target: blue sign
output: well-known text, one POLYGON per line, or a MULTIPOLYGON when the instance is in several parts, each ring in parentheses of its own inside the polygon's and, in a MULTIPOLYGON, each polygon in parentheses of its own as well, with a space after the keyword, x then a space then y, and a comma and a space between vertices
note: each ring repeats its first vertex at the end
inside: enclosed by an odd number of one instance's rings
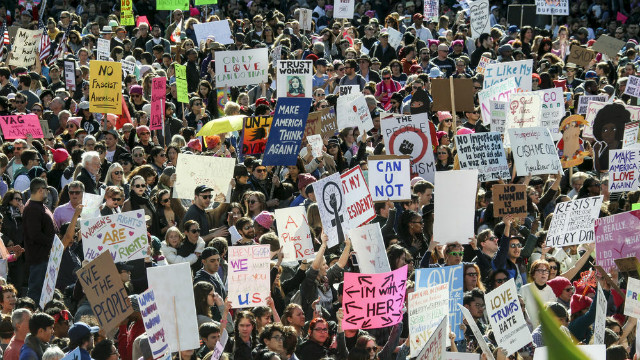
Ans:
POLYGON ((456 265, 434 268, 422 268, 416 270, 416 289, 421 288, 428 288, 439 284, 448 283, 450 295, 449 302, 449 324, 452 330, 456 335, 456 341, 464 339, 464 333, 460 328, 463 318, 462 313, 457 304, 463 305, 463 295, 464 291, 463 274, 463 265, 456 265))
POLYGON ((262 164, 266 166, 283 166, 296 165, 297 159, 304 134, 305 127, 311 104, 312 98, 288 98, 282 97, 278 98, 277 105, 273 118, 267 144, 265 150, 262 164))

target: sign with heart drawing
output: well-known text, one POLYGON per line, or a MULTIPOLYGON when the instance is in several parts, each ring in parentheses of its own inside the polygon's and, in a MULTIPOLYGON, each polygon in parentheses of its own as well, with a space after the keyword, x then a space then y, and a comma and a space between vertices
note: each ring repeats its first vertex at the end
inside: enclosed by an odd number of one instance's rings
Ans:
POLYGON ((489 33, 491 29, 490 20, 490 13, 489 0, 478 0, 470 3, 469 7, 470 9, 470 25, 472 32, 471 36, 475 39, 479 37, 483 33, 489 33))
POLYGON ((86 259, 90 261, 94 259, 103 252, 109 251, 114 262, 124 262, 137 259, 143 259, 147 256, 148 248, 147 231, 144 210, 136 210, 127 212, 94 218, 81 220, 81 232, 83 247, 83 251, 86 259))

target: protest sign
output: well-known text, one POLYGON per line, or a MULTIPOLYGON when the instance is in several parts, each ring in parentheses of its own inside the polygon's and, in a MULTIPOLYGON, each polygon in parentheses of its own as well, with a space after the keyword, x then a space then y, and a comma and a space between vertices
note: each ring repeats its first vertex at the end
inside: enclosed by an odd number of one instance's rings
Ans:
POLYGON ((635 97, 640 97, 640 77, 630 75, 628 78, 624 93, 625 94, 635 97))
POLYGON ((569 15, 569 0, 546 1, 548 0, 536 0, 536 14, 543 15, 569 15))
POLYGON ((460 170, 458 171, 443 171, 435 173, 435 184, 442 193, 446 193, 456 194, 456 201, 453 202, 445 197, 435 197, 434 212, 435 217, 434 222, 434 230, 433 239, 439 244, 444 244, 464 241, 473 237, 474 233, 475 193, 476 195, 478 176, 478 170, 460 170))
POLYGON ((111 256, 114 262, 124 262, 137 259, 144 259, 147 255, 148 245, 146 224, 143 210, 136 210, 127 212, 89 219, 81 219, 80 228, 82 237, 83 251, 86 260, 92 260, 104 252, 108 252, 111 256))
POLYGON ((354 15, 355 0, 334 0, 334 13, 333 15, 335 19, 352 19, 354 15))
POLYGON ((383 273, 391 271, 388 259, 386 255, 384 243, 379 223, 367 224, 357 228, 353 228, 349 230, 349 236, 352 241, 351 243, 353 248, 356 253, 357 265, 361 273, 383 273))
POLYGON ((187 154, 180 154, 176 167, 176 171, 177 177, 174 186, 174 197, 181 199, 194 199, 194 189, 200 185, 207 185, 215 190, 211 193, 215 197, 219 194, 226 195, 232 178, 235 166, 235 159, 231 158, 217 157, 187 154))
POLYGON ((597 219, 595 219, 596 263, 608 271, 616 267, 614 260, 630 256, 635 257, 640 256, 640 242, 636 241, 638 232, 640 234, 640 210, 634 210, 597 219))
POLYGON ((85 192, 82 196, 82 204, 83 206, 80 217, 83 219, 97 218, 101 216, 100 211, 100 204, 101 206, 104 198, 104 193, 102 190, 100 195, 85 192))
POLYGON ((342 328, 348 330, 363 329, 363 330, 380 328, 394 325, 402 321, 406 289, 407 272, 408 266, 406 265, 388 273, 371 274, 344 272, 343 303, 342 307, 344 316, 342 322, 342 328))
POLYGON ((514 61, 490 64, 487 65, 485 71, 485 77, 483 85, 483 89, 487 89, 496 84, 510 78, 514 78, 519 91, 531 91, 532 87, 533 60, 528 60, 514 61))
POLYGON ((175 74, 176 80, 177 98, 178 102, 185 103, 189 103, 188 94, 188 85, 186 79, 186 66, 184 65, 175 64, 175 74))
MULTIPOLYGON (((605 103, 609 97, 605 95, 580 95, 579 97, 577 110, 576 113, 577 114, 585 115, 590 102, 600 102, 605 103)), ((595 118, 595 114, 599 109, 594 111, 590 111, 595 118)), ((588 120, 588 116, 584 117, 588 120)), ((589 123, 592 124, 592 121, 589 123)))
POLYGON ((216 343, 215 349, 213 351, 211 358, 211 360, 219 360, 221 356, 224 352, 224 349, 228 341, 228 333, 226 329, 227 328, 223 329, 223 330, 219 340, 216 343))
POLYGON ((609 180, 608 188, 610 193, 619 192, 633 191, 638 189, 639 185, 640 170, 638 167, 640 160, 640 149, 624 149, 620 150, 609 150, 609 170, 608 174, 609 180))
POLYGON ((177 264, 146 268, 149 288, 153 290, 158 311, 162 317, 162 325, 165 332, 165 339, 171 351, 195 349, 200 348, 200 340, 198 336, 198 325, 195 304, 190 264, 185 262, 177 264))
POLYGON ((516 352, 523 347, 533 341, 532 337, 523 314, 514 280, 510 280, 489 293, 485 294, 485 301, 486 309, 491 327, 498 346, 504 349, 510 355, 516 352))
POLYGON ((632 257, 627 257, 613 260, 615 263, 620 272, 637 272, 640 261, 634 256, 630 256, 632 257))
POLYGON ((447 344, 448 337, 447 318, 446 316, 442 316, 436 329, 425 344, 418 355, 416 360, 444 360, 447 344))
POLYGON ((360 92, 360 86, 358 85, 339 85, 338 88, 338 94, 339 96, 350 95, 355 94, 360 92))
POLYGON ((94 60, 90 62, 90 92, 89 96, 90 108, 90 112, 99 113, 110 113, 119 115, 122 111, 122 67, 121 63, 94 60))
POLYGON ((304 206, 296 206, 280 209, 275 209, 275 219, 277 226, 280 243, 284 256, 284 261, 294 261, 314 258, 314 250, 309 226, 306 217, 306 210, 304 206))
POLYGON ((42 309, 48 302, 52 300, 56 287, 57 278, 64 249, 64 246, 56 234, 54 238, 50 253, 45 275, 39 304, 42 309))
POLYGON ((152 79, 151 104, 151 111, 149 119, 149 130, 162 130, 165 128, 163 126, 165 114, 165 105, 167 89, 166 86, 166 77, 159 76, 152 79))
POLYGON ((127 60, 123 60, 121 61, 122 67, 122 72, 123 70, 125 76, 128 75, 133 74, 135 73, 136 65, 134 62, 126 61, 127 60))
POLYGON ((38 116, 34 114, 28 114, 26 115, 16 115, 0 116, 0 126, 5 140, 16 139, 25 139, 30 134, 34 138, 43 138, 44 136, 38 116))
POLYGON ((519 129, 508 129, 508 133, 510 138, 511 146, 517 173, 524 176, 526 174, 536 175, 543 174, 556 174, 562 169, 557 151, 549 130, 541 127, 530 127, 519 129))
MULTIPOLYGON (((514 93, 510 94, 506 114, 506 129, 517 128, 526 128, 540 126, 541 100, 537 93, 527 92, 525 93, 514 93)), ((507 138, 504 142, 508 143, 507 138)))
POLYGON ((266 298, 270 296, 270 250, 269 245, 253 245, 251 246, 233 246, 229 247, 229 263, 228 298, 232 303, 232 308, 240 308, 253 307, 261 305, 266 305, 266 298))
POLYGON ((120 23, 120 25, 127 26, 131 26, 135 25, 135 21, 133 13, 132 4, 132 0, 121 0, 120 23))
POLYGON ((288 97, 303 97, 312 98, 313 90, 312 84, 314 73, 313 68, 313 64, 311 60, 281 60, 277 62, 277 98, 288 97))
POLYGON ((346 210, 350 227, 357 227, 368 222, 376 216, 373 205, 373 200, 371 195, 363 173, 359 165, 341 174, 341 180, 342 192, 344 197, 346 210))
POLYGON ((269 116, 253 116, 253 117, 244 117, 244 124, 242 152, 243 155, 247 155, 260 154, 264 153, 267 142, 267 138, 271 128, 273 117, 269 116))
POLYGON ((596 53, 591 49, 587 49, 579 45, 573 44, 570 48, 570 54, 568 55, 567 62, 569 63, 573 63, 582 67, 587 67, 591 61, 596 57, 596 53))
POLYGON ((605 54, 611 58, 615 59, 617 56, 619 51, 626 45, 625 41, 603 34, 598 37, 597 41, 593 44, 592 49, 597 52, 605 54))
POLYGON ((476 68, 476 73, 480 74, 484 74, 487 64, 490 64, 497 63, 497 61, 484 56, 482 56, 476 68))
POLYGON ((107 332, 115 328, 134 311, 127 300, 127 294, 120 276, 112 259, 111 254, 104 252, 76 272, 77 277, 88 300, 91 305, 92 312, 97 318, 102 328, 107 332))
POLYGON ((323 150, 324 144, 322 139, 320 135, 309 135, 311 136, 307 136, 307 140, 308 144, 310 144, 312 148, 312 155, 314 158, 318 158, 323 156, 323 150))
POLYGON ((300 29, 304 31, 310 31, 312 27, 312 18, 313 10, 311 9, 300 8, 299 16, 298 20, 300 25, 300 29))
POLYGON ((43 33, 42 30, 30 30, 19 28, 16 34, 16 36, 12 44, 13 47, 11 52, 11 56, 9 60, 9 65, 14 66, 20 66, 29 67, 35 64, 37 58, 38 60, 40 39, 43 33))
MULTIPOLYGON (((492 123, 492 120, 490 106, 490 101, 508 102, 511 93, 515 93, 518 89, 515 78, 510 78, 483 90, 478 93, 478 97, 480 104, 482 115, 483 123, 492 123)), ((505 114, 504 118, 506 121, 506 116, 507 106, 503 110, 505 114)))
MULTIPOLYGON (((322 111, 315 111, 317 112, 312 112, 308 115, 306 124, 304 132, 304 136, 308 138, 313 135, 321 134, 321 119, 320 121, 322 111)), ((327 113, 331 108, 325 108, 321 110, 327 110, 327 113)))
POLYGON ((594 324, 594 344, 605 344, 605 336, 607 308, 607 297, 605 297, 601 284, 597 284, 597 289, 596 317, 594 324))
POLYGON ((624 315, 631 316, 636 318, 640 318, 640 298, 638 294, 640 293, 640 280, 633 278, 629 277, 628 280, 626 292, 626 299, 624 309, 624 315))
POLYGON ((64 62, 64 71, 65 85, 68 90, 76 90, 76 86, 75 71, 76 73, 75 61, 71 60, 72 61, 66 60, 64 62))
POLYGON ((467 324, 471 329, 474 336, 477 342, 483 353, 487 355, 487 360, 494 360, 493 354, 487 344, 484 338, 484 334, 480 331, 476 322, 467 308, 460 304, 458 304, 458 307, 462 313, 465 320, 466 320, 467 324))
POLYGON ((393 47, 397 49, 400 45, 402 40, 402 33, 399 31, 391 27, 387 27, 385 31, 389 34, 388 38, 389 44, 393 47))
POLYGON ((455 136, 461 170, 478 170, 478 181, 482 182, 500 180, 507 180, 511 178, 503 145, 501 133, 495 132, 487 132, 485 133, 464 134, 455 136))
MULTIPOLYGON (((584 358, 591 360, 601 360, 607 358, 606 353, 606 346, 601 344, 597 345, 576 345, 577 348, 582 355, 584 355, 584 358)), ((533 360, 543 360, 554 359, 553 357, 549 357, 549 348, 545 346, 541 347, 537 347, 533 356, 533 360)), ((551 352, 555 351, 552 347, 551 352)))
MULTIPOLYGON (((411 357, 415 357, 425 345, 430 337, 434 332, 442 319, 445 318, 448 325, 449 301, 449 284, 445 282, 431 287, 418 289, 408 295, 409 329, 411 357)), ((446 343, 447 338, 443 339, 446 343)))
POLYGON ((603 199, 602 195, 598 196, 579 199, 558 203, 555 208, 546 239, 546 245, 550 247, 560 247, 595 242, 594 225, 595 220, 598 219, 603 199))
POLYGON ((367 158, 368 164, 368 182, 369 188, 373 190, 372 197, 374 201, 399 201, 410 200, 411 196, 411 191, 410 182, 411 178, 410 173, 410 157, 406 155, 401 156, 389 155, 383 155, 379 156, 370 156, 367 158))
POLYGON ((182 10, 189 10, 189 1, 187 0, 157 0, 156 3, 156 10, 168 10, 173 11, 177 9, 182 10))
POLYGON ((347 217, 346 210, 346 201, 342 192, 340 173, 335 173, 329 176, 312 183, 324 232, 329 237, 328 247, 332 247, 344 241, 344 234, 350 227, 350 223, 347 217))
POLYGON ((622 148, 624 149, 634 147, 638 142, 638 135, 640 131, 640 122, 632 122, 625 124, 623 140, 623 144, 622 148))
MULTIPOLYGON (((455 101, 455 111, 468 111, 470 112, 475 110, 474 97, 473 79, 453 79, 453 90, 455 101)), ((432 111, 452 111, 451 96, 452 98, 451 83, 450 79, 432 79, 432 84, 431 93, 433 98, 432 111)), ((487 0, 479 0, 482 1, 489 1, 487 0)))
POLYGON ((511 215, 518 218, 524 218, 528 215, 527 208, 526 185, 520 184, 496 184, 492 186, 493 213, 495 218, 511 215))
MULTIPOLYGON (((154 358, 158 357, 166 353, 171 351, 166 340, 165 332, 161 315, 157 305, 154 290, 150 288, 137 296, 140 311, 146 332, 148 337, 151 350, 154 358)), ((165 314, 164 316, 170 316, 170 314, 165 314)))
POLYGON ((532 93, 538 95, 541 102, 540 119, 540 126, 545 127, 550 131, 554 141, 558 141, 562 136, 559 130, 560 121, 561 121, 565 114, 565 108, 563 92, 561 88, 555 87, 554 88, 535 91, 532 93))
POLYGON ((98 38, 97 41, 97 60, 102 61, 109 61, 110 59, 110 40, 102 38, 98 38))
POLYGON ((80 351, 80 347, 76 347, 76 348, 68 353, 63 357, 62 356, 61 360, 81 360, 82 356, 80 351))
POLYGON ((506 115, 508 102, 504 101, 497 101, 489 100, 490 123, 490 127, 491 131, 497 132, 501 134, 505 134, 506 120, 506 115))
POLYGON ((271 165, 282 165, 287 166, 296 164, 307 119, 312 99, 310 98, 278 98, 277 105, 273 118, 268 140, 266 145, 262 164, 266 166, 271 165))
POLYGON ((481 34, 486 33, 490 33, 491 28, 490 15, 490 9, 489 0, 477 0, 469 3, 470 15, 470 21, 471 35, 474 39, 478 38, 481 34))
POLYGON ((435 173, 434 152, 434 144, 436 144, 435 133, 435 126, 430 121, 427 113, 411 115, 394 115, 385 119, 381 120, 381 129, 386 147, 386 151, 388 155, 409 155, 411 159, 411 173, 421 177, 428 181, 433 182, 435 173))
POLYGON ((359 92, 356 93, 337 97, 337 125, 339 129, 343 129, 347 127, 358 127, 366 131, 370 130, 373 126, 373 122, 363 94, 359 92))
POLYGON ((229 26, 229 23, 226 19, 224 20, 207 22, 203 23, 197 23, 193 25, 193 29, 195 33, 197 44, 204 42, 206 43, 208 36, 213 35, 215 36, 215 41, 223 45, 233 44, 234 40, 232 36, 231 30, 229 26))
POLYGON ((439 0, 425 0, 424 4, 423 14, 426 22, 433 19, 437 20, 439 16, 439 0))
POLYGON ((252 85, 268 81, 268 51, 266 47, 257 49, 216 52, 215 70, 216 82, 216 87, 252 85))
POLYGON ((338 131, 337 118, 335 110, 332 106, 328 108, 325 108, 318 111, 320 113, 321 133, 322 137, 330 137, 335 135, 338 131))
POLYGON ((416 269, 416 290, 423 288, 432 287, 439 284, 448 283, 449 289, 449 325, 451 329, 456 335, 456 340, 460 340, 464 338, 464 332, 459 328, 462 321, 462 313, 457 305, 463 305, 463 265, 457 265, 453 266, 447 266, 435 268, 424 268, 416 269))

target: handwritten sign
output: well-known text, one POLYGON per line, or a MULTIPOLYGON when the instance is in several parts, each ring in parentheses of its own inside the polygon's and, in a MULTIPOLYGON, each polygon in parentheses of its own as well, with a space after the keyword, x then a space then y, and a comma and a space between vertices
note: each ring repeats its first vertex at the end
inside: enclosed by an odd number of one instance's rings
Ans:
POLYGON ((358 85, 340 85, 337 92, 339 96, 342 96, 356 94, 360 92, 360 86, 358 85))
POLYGON ((448 332, 447 323, 447 317, 443 316, 440 320, 439 324, 422 349, 415 360, 444 360, 445 358, 447 336, 448 332))
POLYGON ((497 63, 497 61, 484 56, 482 56, 476 68, 476 73, 480 74, 484 74, 487 64, 490 64, 497 63))
POLYGON ((603 34, 598 37, 597 41, 593 44, 592 49, 597 52, 605 54, 614 60, 617 56, 619 51, 626 45, 625 41, 603 34))
POLYGON ((371 117, 370 112, 363 94, 359 92, 358 93, 344 96, 339 96, 337 102, 337 120, 338 128, 342 129, 348 127, 357 127, 366 131, 370 130, 373 126, 373 122, 371 117))
POLYGON ((313 188, 316 196, 319 212, 324 232, 329 237, 328 246, 332 247, 336 245, 340 242, 344 241, 344 235, 351 226, 346 214, 346 201, 342 192, 340 173, 336 173, 312 183, 313 188))
POLYGON ((491 28, 490 15, 490 9, 489 0, 477 0, 472 2, 469 6, 470 14, 470 27, 472 32, 472 36, 474 39, 479 37, 482 33, 490 33, 491 28))
POLYGON ((640 149, 633 148, 635 149, 609 150, 609 185, 609 193, 620 192, 633 191, 639 188, 640 169, 638 167, 640 160, 640 149))
POLYGON ((122 281, 110 254, 106 252, 104 252, 76 272, 79 281, 85 294, 89 301, 94 315, 97 317, 101 327, 107 332, 116 327, 134 311, 127 301, 127 294, 122 281))
POLYGON ((280 165, 287 166, 296 164, 307 119, 312 99, 310 98, 279 98, 277 104, 271 127, 270 133, 266 146, 262 164, 266 166, 271 165, 280 165))
POLYGON ((56 287, 57 278, 64 249, 63 243, 60 240, 57 235, 55 235, 50 253, 44 280, 43 287, 39 301, 40 308, 43 308, 48 302, 52 300, 56 287))
POLYGON ((174 197, 181 199, 194 199, 194 189, 200 185, 207 185, 214 189, 213 193, 214 197, 219 194, 227 195, 228 191, 228 187, 233 175, 235 164, 235 158, 230 158, 185 154, 180 154, 176 168, 177 177, 174 187, 174 197))
POLYGON ((341 175, 341 181, 342 191, 345 200, 346 212, 351 227, 357 227, 375 218, 375 213, 373 205, 373 200, 366 182, 366 180, 360 166, 356 166, 341 175))
POLYGON ((28 114, 26 115, 18 115, 0 116, 0 125, 5 139, 25 139, 29 133, 35 138, 43 138, 44 136, 37 114, 28 114))
POLYGON ((132 2, 131 0, 121 0, 120 24, 124 26, 131 26, 135 25, 135 19, 133 15, 132 2))
POLYGON ((567 0, 550 1, 542 0, 536 0, 536 14, 549 15, 569 15, 569 1, 567 0))
MULTIPOLYGON (((579 114, 587 114, 587 109, 590 102, 606 102, 608 98, 606 95, 580 95, 578 103, 578 107, 576 113, 579 114)), ((588 117, 585 117, 586 120, 589 121, 588 117)), ((592 120, 589 124, 593 124, 592 120)), ((595 112, 597 113, 597 109, 595 112)), ((595 117, 595 113, 593 116, 595 117)))
POLYGON ((591 49, 587 49, 579 45, 573 44, 570 48, 570 54, 568 55, 567 62, 573 63, 583 67, 587 67, 591 61, 596 57, 596 53, 591 49))
POLYGON ((433 239, 439 244, 445 244, 463 241, 474 236, 474 227, 475 199, 478 177, 478 170, 460 170, 458 171, 443 171, 435 173, 435 184, 442 193, 456 193, 456 200, 454 203, 445 197, 435 197, 434 210, 434 230, 433 239))
MULTIPOLYGON (((443 283, 431 287, 418 289, 409 294, 408 306, 409 308, 409 326, 411 357, 417 356, 420 351, 434 332, 442 319, 448 324, 449 302, 449 283, 443 283)), ((442 339, 446 342, 448 338, 446 337, 442 339)))
MULTIPOLYGON (((317 112, 312 112, 308 115, 306 124, 304 132, 304 136, 308 139, 311 135, 321 134, 321 111, 315 111, 317 112)), ((325 108, 321 110, 325 110, 328 112, 331 108, 325 108)))
POLYGON ((485 295, 486 310, 489 317, 489 321, 495 337, 497 344, 505 350, 510 355, 516 352, 523 347, 533 341, 530 331, 524 318, 514 280, 511 279, 501 286, 485 295))
POLYGON ((381 155, 383 156, 370 156, 367 158, 368 162, 368 180, 369 188, 373 190, 372 197, 374 201, 399 201, 410 200, 411 196, 410 177, 410 173, 411 165, 409 156, 381 155))
POLYGON ((381 328, 394 325, 402 321, 404 304, 406 291, 407 265, 388 273, 372 274, 344 272, 343 303, 342 307, 344 314, 342 325, 343 329, 347 330, 364 329, 362 330, 381 328))
POLYGON ((266 304, 266 298, 270 296, 270 250, 269 245, 255 245, 251 246, 233 246, 229 247, 229 282, 228 287, 229 293, 228 298, 232 303, 232 308, 240 308, 253 307, 266 304))
POLYGON ((598 292, 596 307, 596 318, 594 324, 594 344, 604 344, 605 337, 607 306, 607 297, 605 297, 602 287, 598 283, 597 288, 597 294, 598 292))
POLYGON ((156 5, 156 10, 168 10, 172 11, 177 9, 182 10, 189 10, 189 1, 187 0, 157 0, 156 5))
POLYGON ((110 40, 102 38, 98 38, 97 41, 97 59, 100 61, 109 61, 110 59, 110 40))
POLYGON ((439 1, 437 0, 425 0, 424 5, 423 14, 425 18, 425 21, 433 19, 438 19, 439 15, 439 1))
POLYGON ((313 135, 307 136, 307 142, 311 145, 312 149, 312 156, 315 158, 319 158, 323 156, 323 150, 324 144, 321 136, 316 134, 317 135, 313 135))
POLYGON ((613 215, 595 220, 596 263, 608 271, 616 267, 614 260, 627 257, 640 257, 640 242, 636 241, 637 235, 640 231, 640 210, 633 210, 631 211, 613 215))
POLYGON ((257 49, 216 52, 215 70, 216 82, 216 87, 235 86, 240 86, 257 84, 268 81, 268 50, 266 47, 257 49))
POLYGON ((355 0, 334 0, 334 18, 339 19, 353 19, 354 15, 355 0))
POLYGON ((124 262, 137 259, 144 259, 147 255, 148 242, 147 237, 147 229, 143 210, 135 210, 81 221, 81 230, 83 247, 83 251, 87 260, 93 260, 103 253, 108 252, 111 256, 114 262, 124 262))
POLYGON ((206 42, 208 36, 213 34, 215 37, 215 41, 223 45, 233 44, 234 41, 231 30, 229 26, 229 23, 226 19, 224 20, 207 22, 203 23, 199 23, 193 24, 193 29, 195 33, 197 42, 199 44, 202 42, 206 42))
POLYGON ((158 357, 168 352, 171 352, 167 342, 162 319, 155 298, 154 290, 150 288, 137 296, 141 314, 146 332, 148 336, 150 346, 154 358, 158 357))
POLYGON ((454 266, 447 266, 435 268, 424 268, 416 269, 416 290, 431 287, 440 284, 448 283, 449 289, 449 325, 451 329, 456 335, 456 340, 460 340, 464 338, 464 332, 459 328, 462 321, 462 314, 458 306, 463 304, 463 265, 456 265, 454 266))
POLYGON ((595 220, 598 219, 603 199, 603 195, 558 203, 555 208, 547 236, 546 242, 547 246, 554 247, 560 247, 595 242, 594 225, 595 220))
POLYGON ((277 90, 277 98, 288 97, 306 97, 311 98, 313 93, 313 88, 312 84, 313 80, 313 64, 311 60, 281 60, 277 62, 277 90))
MULTIPOLYGON (((483 122, 488 123, 493 123, 492 121, 490 105, 490 101, 495 101, 506 102, 509 100, 510 94, 514 93, 519 90, 514 77, 498 83, 488 88, 486 88, 478 93, 478 97, 481 109, 483 122)), ((504 109, 504 118, 506 121, 506 114, 507 106, 504 109)))
POLYGON ((337 123, 337 118, 335 110, 332 106, 328 108, 322 109, 320 110, 321 134, 324 137, 330 137, 335 135, 339 129, 337 123))
POLYGON ((486 354, 488 360, 494 360, 493 354, 484 338, 483 333, 479 329, 477 324, 468 309, 458 303, 458 307, 462 313, 465 320, 466 320, 467 324, 471 329, 474 336, 483 353, 486 354))
POLYGON ((189 103, 188 92, 188 86, 186 78, 186 66, 177 64, 174 65, 175 70, 177 97, 178 102, 185 103, 189 103))
POLYGON ((309 227, 306 217, 306 210, 304 206, 296 206, 275 210, 275 218, 277 226, 280 244, 283 249, 284 261, 294 261, 314 258, 314 250, 309 227))
POLYGON ((532 87, 533 59, 528 60, 514 61, 491 64, 486 66, 483 88, 487 89, 496 84, 510 78, 514 78, 519 91, 531 91, 532 87))
POLYGON ((136 69, 136 66, 135 62, 125 61, 127 60, 121 60, 122 68, 123 71, 125 76, 127 75, 134 74, 136 69))
POLYGON ((387 273, 391 271, 389 261, 386 253, 383 239, 379 223, 367 224, 357 228, 353 228, 349 230, 349 236, 352 241, 352 245, 358 261, 358 267, 361 273, 387 273))
POLYGON ((255 116, 253 117, 245 117, 244 120, 243 145, 242 150, 242 154, 252 155, 255 154, 260 154, 264 153, 267 142, 267 138, 272 124, 273 117, 269 116, 255 116))
POLYGON ((535 91, 532 93, 538 95, 541 101, 540 118, 540 126, 545 127, 550 131, 555 142, 562 137, 562 135, 559 130, 560 121, 561 121, 565 114, 565 109, 564 98, 562 89, 558 87, 535 91))
POLYGON ((503 217, 507 215, 512 215, 519 218, 524 218, 528 215, 527 208, 526 185, 518 184, 496 184, 492 186, 492 194, 494 213, 494 217, 503 217))
POLYGON ((508 102, 504 101, 497 101, 489 100, 490 123, 490 127, 492 131, 504 134, 506 126, 506 115, 508 102))
POLYGON ((527 92, 529 93, 514 93, 510 94, 507 111, 506 112, 506 128, 523 128, 540 126, 541 100, 537 93, 527 92))
POLYGON ((636 318, 640 318, 640 299, 639 295, 640 291, 640 280, 633 278, 629 277, 627 285, 626 298, 624 309, 624 315, 631 316, 636 318))
POLYGON ((11 53, 11 57, 9 61, 9 65, 14 66, 21 66, 28 67, 34 65, 39 53, 39 46, 42 30, 30 30, 19 28, 16 34, 14 41, 12 42, 13 48, 11 53))
POLYGON ((510 138, 512 151, 516 167, 517 173, 521 175, 526 174, 538 175, 541 174, 554 174, 561 170, 561 166, 558 154, 550 132, 547 128, 537 127, 531 127, 519 129, 508 129, 508 133, 510 138))
POLYGON ((625 149, 633 147, 637 144, 638 140, 638 134, 640 131, 640 122, 630 122, 625 125, 624 133, 623 138, 623 144, 622 148, 625 149))
POLYGON ((310 31, 312 27, 312 18, 313 10, 311 9, 300 8, 300 11, 298 20, 300 24, 300 29, 306 31, 310 31))
POLYGON ((159 77, 152 78, 151 105, 151 113, 149 119, 149 126, 150 130, 163 130, 163 126, 165 113, 165 105, 167 89, 166 88, 166 77, 159 77))
POLYGON ((624 93, 625 94, 635 97, 640 97, 640 77, 635 76, 631 74, 628 78, 624 93))
POLYGON ((480 133, 456 135, 456 141, 461 170, 472 169, 478 170, 478 181, 482 182, 509 179, 511 178, 507 161, 503 146, 501 133, 496 132, 488 132, 486 133, 480 133))
POLYGON ((121 114, 122 110, 122 67, 121 63, 92 60, 90 63, 90 94, 89 92, 90 112, 103 113, 121 114))
POLYGON ((72 61, 65 60, 64 63, 64 69, 65 85, 67 89, 76 91, 76 85, 75 72, 76 68, 75 65, 75 61, 71 60, 72 61))

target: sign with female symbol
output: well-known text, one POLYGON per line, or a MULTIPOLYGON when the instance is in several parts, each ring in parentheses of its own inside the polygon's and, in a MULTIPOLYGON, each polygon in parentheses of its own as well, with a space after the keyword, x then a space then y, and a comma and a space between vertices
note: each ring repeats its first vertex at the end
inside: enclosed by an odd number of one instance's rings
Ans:
POLYGON ((343 194, 340 187, 341 178, 339 173, 334 174, 312 184, 318 203, 318 207, 324 231, 328 238, 328 247, 336 246, 339 242, 344 242, 344 232, 350 230, 348 218, 345 214, 346 207, 344 205, 343 194))

